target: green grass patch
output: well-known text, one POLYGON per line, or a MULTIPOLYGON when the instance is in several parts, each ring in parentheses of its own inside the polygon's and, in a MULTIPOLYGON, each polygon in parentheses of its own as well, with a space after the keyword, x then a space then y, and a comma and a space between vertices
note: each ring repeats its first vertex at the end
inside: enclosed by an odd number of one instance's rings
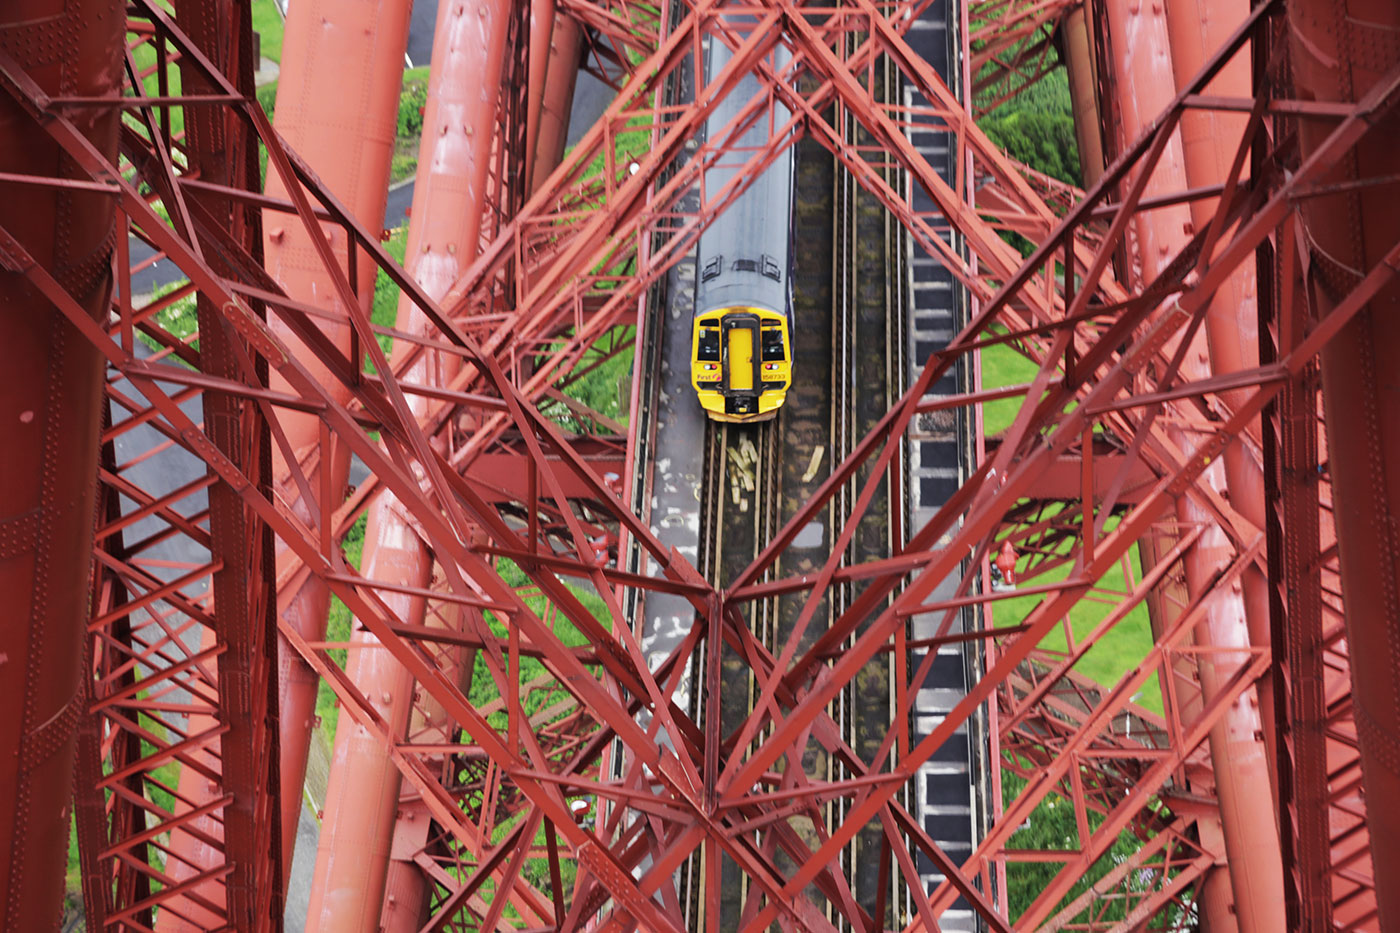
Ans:
MULTIPOLYGON (((1037 365, 1010 347, 1002 345, 988 348, 980 352, 980 358, 983 390, 1027 383, 1033 380, 1038 370, 1037 365)), ((1009 397, 982 404, 983 428, 985 436, 990 438, 1011 426, 1024 401, 1024 396, 1009 397)))
POLYGON ((402 181, 413 177, 416 173, 429 80, 429 68, 425 66, 406 70, 404 74, 397 117, 395 146, 391 164, 391 183, 402 181))
MULTIPOLYGON (((398 304, 401 290, 381 268, 377 274, 371 312, 372 323, 384 327, 392 327, 396 324, 398 304)), ((405 223, 391 230, 390 239, 383 244, 386 250, 401 267, 405 259, 408 225, 405 223)), ((381 334, 376 336, 386 356, 390 355, 392 348, 392 338, 381 334)))
POLYGON ((284 29, 283 19, 273 0, 252 0, 252 29, 259 35, 261 56, 277 62, 281 61, 284 29))
MULTIPOLYGON (((635 328, 629 325, 613 328, 584 353, 576 371, 582 373, 562 387, 563 394, 582 403, 602 416, 625 426, 630 422, 630 392, 635 328)), ((560 402, 546 401, 540 407, 544 414, 568 431, 597 433, 595 425, 583 423, 574 412, 560 402)))
MULTIPOLYGON (((1153 640, 1146 604, 1139 603, 1095 644, 1074 667, 1074 671, 1108 688, 1114 687, 1130 670, 1136 669, 1152 648, 1153 640)), ((1071 608, 1068 614, 1069 626, 1077 645, 1125 600, 1129 588, 1121 560, 1101 577, 1092 589, 1071 608)), ((996 626, 1002 627, 1018 624, 1047 596, 1031 595, 998 600, 991 607, 996 626)), ((1135 703, 1159 715, 1164 711, 1159 679, 1154 672, 1136 695, 1135 703)), ((1018 581, 1027 586, 1042 586, 1062 581, 1068 577, 1073 567, 1067 564, 1046 571, 1030 579, 1022 578, 1027 561, 1024 556, 1018 567, 1018 581)), ((1068 652, 1069 643, 1063 626, 1057 626, 1041 641, 1039 648, 1057 652, 1068 652)), ((1130 568, 1139 568, 1138 549, 1134 544, 1128 554, 1130 568)), ((1109 531, 1117 524, 1115 519, 1107 522, 1109 531)), ((1135 583, 1140 578, 1134 569, 1135 583)))
MULTIPOLYGON (((1008 850, 1076 850, 1080 843, 1073 805, 1064 798, 1052 793, 1042 800, 1022 827, 1008 841, 1008 850)), ((1058 863, 1009 861, 1007 867, 1008 911, 1013 924, 1048 886, 1062 867, 1058 863)), ((1130 830, 1124 829, 1107 851, 1077 880, 1055 909, 1061 908, 1081 895, 1140 848, 1143 842, 1130 830)), ((1086 911, 1078 915, 1072 922, 1085 923, 1091 919, 1097 922, 1124 920, 1131 904, 1125 897, 1094 899, 1086 911)), ((1022 791, 1028 782, 1015 773, 1002 769, 1003 805, 1009 805, 1022 791)), ((1131 872, 1115 890, 1121 893, 1123 886, 1135 891, 1150 890, 1160 882, 1149 873, 1131 872)), ((1085 815, 1090 832, 1096 831, 1105 819, 1101 814, 1091 811, 1085 815)), ((1167 907, 1167 915, 1179 920, 1182 906, 1167 907)), ((1074 857, 1067 853, 1066 861, 1074 857)))
MULTIPOLYGON (((327 622, 326 641, 348 643, 352 629, 352 616, 348 608, 337 596, 332 596, 327 622)), ((316 714, 329 741, 333 741, 339 713, 339 705, 331 688, 325 680, 320 680, 318 688, 316 714)), ((361 515, 346 534, 342 546, 346 562, 357 569, 361 566, 364 536, 367 520, 366 515, 361 515)), ((343 668, 347 658, 346 649, 330 648, 327 652, 334 662, 343 668)))
MULTIPOLYGON (((1140 603, 1085 655, 1075 670, 1110 688, 1127 672, 1137 666, 1153 645, 1149 618, 1145 604, 1140 603)), ((1070 627, 1077 641, 1091 631, 1125 598, 1129 586, 1119 561, 1096 584, 1098 589, 1079 601, 1069 612, 1070 627)), ((982 386, 987 389, 1030 382, 1035 376, 1038 366, 1008 346, 995 346, 981 352, 982 386)), ((983 403, 984 434, 989 438, 1011 426, 1024 400, 1024 396, 983 403)), ((1018 624, 1043 597, 1029 596, 997 601, 991 608, 998 626, 1018 624)), ((1160 685, 1155 674, 1145 685, 1137 702, 1157 714, 1163 711, 1160 685)), ((1027 581, 1027 585, 1043 585, 1066 579, 1072 567, 1066 564, 1027 581)), ((1068 648, 1065 632, 1057 627, 1040 645, 1047 650, 1064 651, 1068 648)), ((1136 544, 1128 552, 1129 565, 1137 576, 1141 567, 1136 544)), ((1018 581, 1027 563, 1024 557, 1018 568, 1018 581)), ((1111 530, 1117 522, 1111 519, 1106 526, 1111 530)))

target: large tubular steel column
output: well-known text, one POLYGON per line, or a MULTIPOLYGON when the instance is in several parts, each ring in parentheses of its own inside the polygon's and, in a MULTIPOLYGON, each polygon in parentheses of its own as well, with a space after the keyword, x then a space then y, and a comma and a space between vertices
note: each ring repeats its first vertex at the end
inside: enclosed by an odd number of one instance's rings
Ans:
POLYGON ((537 191, 562 158, 566 144, 569 120, 579 67, 583 36, 579 24, 570 17, 554 15, 552 0, 535 0, 534 8, 548 7, 548 19, 551 25, 546 46, 540 12, 535 12, 536 19, 532 26, 530 57, 530 89, 527 132, 529 148, 526 164, 530 177, 529 192, 537 191))
MULTIPOLYGON (((92 544, 104 366, 100 356, 52 304, 0 255, 0 353, 0 422, 7 434, 0 491, 0 589, 8 617, 0 629, 0 747, 0 836, 5 851, 0 863, 0 914, 9 930, 57 929, 64 885, 77 724, 81 709, 80 671, 92 544)), ((0 181, 0 228, 15 238, 97 318, 110 301, 115 201, 106 194, 61 187, 71 165, 45 131, 7 94, 0 94, 0 172, 56 179, 53 187, 0 181)), ((114 97, 120 94, 123 7, 113 0, 18 0, 0 11, 0 45, 48 94, 114 97)), ((71 117, 107 158, 116 159, 119 119, 115 108, 96 107, 71 117)))
MULTIPOLYGON (((544 67, 537 68, 539 49, 544 41, 538 3, 532 11, 531 61, 527 137, 531 145, 527 161, 531 175, 531 192, 538 190, 563 157, 582 46, 581 27, 570 17, 553 15, 544 67)), ((430 882, 422 869, 410 857, 426 844, 430 821, 424 807, 400 798, 380 923, 384 933, 414 933, 426 919, 430 882)), ((425 696, 416 705, 410 724, 410 734, 416 736, 446 714, 425 696)), ((440 282, 429 280, 426 267, 417 277, 432 294, 451 285, 446 277, 440 282)), ((429 101, 434 101, 439 94, 430 80, 429 101)), ((459 660, 463 670, 471 659, 464 653, 459 660)), ((433 208, 435 225, 441 209, 433 208)), ((451 741, 451 737, 443 733, 441 742, 451 741)), ((415 256, 408 257, 411 269, 415 256)), ((425 206, 424 225, 428 224, 425 206)))
MULTIPOLYGON (((496 107, 505 64, 512 6, 509 0, 484 0, 475 4, 440 3, 405 266, 434 300, 442 298, 477 254, 495 138, 496 107)), ((379 931, 399 798, 400 774, 380 742, 364 728, 345 721, 337 733, 308 916, 307 931, 379 931)), ((361 572, 376 580, 426 589, 434 558, 391 493, 382 493, 369 508, 361 572)), ((414 677, 357 620, 346 671, 400 740, 406 732, 414 701, 414 677)), ((405 378, 410 382, 446 386, 460 363, 459 357, 423 354, 405 378)), ((407 626, 425 625, 425 600, 384 591, 382 597, 407 626)), ((396 328, 424 336, 433 330, 426 316, 408 298, 400 298, 396 328)), ((423 899, 408 896, 405 910, 392 912, 396 927, 417 929, 410 905, 423 899)), ((427 399, 413 395, 409 405, 418 415, 426 411, 427 399)), ((413 350, 415 345, 400 343, 394 355, 413 350)))
POLYGON ((1074 117, 1075 130, 1084 187, 1091 188, 1102 174, 1105 164, 1096 76, 1096 58, 1087 7, 1089 0, 1067 13, 1060 27, 1060 42, 1064 57, 1074 117))
MULTIPOLYGON (((376 230, 383 220, 410 8, 408 0, 307 0, 294 4, 287 19, 275 117, 275 127, 360 221, 376 230)), ((291 866, 319 679, 282 640, 279 644, 280 764, 283 885, 291 866)), ((266 211, 263 224, 266 267, 291 298, 317 305, 333 319, 346 316, 299 225, 280 212, 266 211)), ((282 426, 315 489, 330 488, 334 501, 310 505, 299 500, 280 449, 274 448, 274 475, 302 520, 311 524, 314 510, 334 509, 345 486, 349 453, 332 442, 330 451, 320 449, 320 421, 315 415, 283 412, 282 426)), ((288 590, 279 594, 278 613, 310 640, 323 639, 330 593, 319 577, 292 576, 288 590)), ((192 834, 174 833, 171 850, 190 867, 206 864, 201 841, 192 834)), ((209 783, 189 768, 180 775, 180 795, 200 804, 208 798, 209 783)), ((374 265, 361 255, 355 285, 365 307, 373 299, 374 265)), ((321 327, 336 344, 349 351, 349 327, 322 319, 321 327)), ((324 232, 343 262, 348 261, 344 231, 329 227, 324 232)), ((290 346, 301 351, 302 345, 278 318, 269 323, 290 346)), ((285 199, 286 190, 275 173, 269 173, 267 195, 285 199)), ((161 930, 186 929, 173 914, 161 914, 161 930)), ((279 579, 292 556, 278 544, 277 564, 279 579)), ((324 372, 310 351, 300 353, 313 372, 324 372)), ((273 373, 272 388, 285 391, 283 380, 273 373)), ((340 388, 339 381, 327 376, 323 383, 340 388)))
MULTIPOLYGON (((1213 298, 1204 324, 1212 372, 1236 372, 1259 364, 1257 286, 1253 264, 1241 264, 1213 298)), ((1167 22, 1177 86, 1182 88, 1201 68, 1209 56, 1229 39, 1248 13, 1248 0, 1184 0, 1167 5, 1167 22)), ((1182 115, 1180 128, 1187 183, 1194 188, 1225 183, 1248 120, 1248 114, 1189 109, 1182 115)), ((1230 506, 1261 531, 1267 523, 1262 465, 1257 452, 1259 425, 1257 420, 1237 442, 1226 447, 1223 456, 1230 506)), ((1270 644, 1268 580, 1258 565, 1245 569, 1241 581, 1251 642, 1257 645, 1270 644)), ((1210 93, 1242 98, 1251 97, 1251 76, 1247 57, 1237 55, 1210 84, 1210 93)), ((1217 199, 1199 199, 1190 203, 1193 228, 1203 229, 1214 219, 1217 199)), ((1257 694, 1263 723, 1274 722, 1272 689, 1260 689, 1257 694)), ((1274 730, 1263 729, 1264 743, 1269 756, 1271 777, 1275 772, 1274 730)), ((1225 398, 1233 404, 1243 397, 1242 392, 1225 398)))
MULTIPOLYGON (((361 223, 375 230, 382 224, 394 141, 411 0, 301 0, 289 10, 275 115, 277 129, 361 223)), ((290 870, 319 679, 283 640, 280 645, 282 747, 281 769, 284 866, 290 870)), ((266 267, 291 297, 317 304, 336 318, 345 316, 302 229, 269 212, 264 218, 266 267)), ((283 425, 315 488, 327 487, 335 501, 321 504, 323 511, 338 506, 348 475, 348 451, 331 438, 331 450, 319 449, 319 420, 310 414, 284 416, 283 425), (319 479, 321 469, 331 471, 328 484, 319 479)), ((313 577, 279 596, 279 611, 307 640, 324 638, 329 601, 328 588, 313 577)), ((366 308, 373 299, 375 271, 363 254, 357 263, 359 299, 366 308)), ((321 325, 338 345, 349 347, 349 325, 321 325)), ((330 227, 325 231, 338 255, 347 256, 344 232, 330 227)), ((286 195, 272 176, 266 193, 277 198, 286 195)), ((292 561, 289 552, 278 551, 278 571, 292 561)), ((287 467, 274 459, 274 476, 286 477, 287 467)), ((280 335, 298 349, 300 343, 287 331, 280 335)), ((309 516, 305 503, 298 503, 304 518, 309 516)), ((310 353, 301 354, 316 371, 310 353)))
MULTIPOLYGON (((1381 929, 1400 927, 1400 763, 1400 526, 1400 406, 1395 403, 1400 375, 1400 280, 1391 280, 1321 353, 1327 440, 1343 586, 1354 706, 1381 929)), ((1391 0, 1301 0, 1290 3, 1291 61, 1298 98, 1341 103, 1357 101, 1400 62, 1400 7, 1391 0)), ((1308 278, 1318 315, 1325 317, 1358 280, 1400 242, 1400 213, 1393 184, 1346 189, 1302 202, 1305 239, 1310 243, 1308 278)), ((1392 110, 1385 122, 1337 165, 1328 181, 1342 185, 1354 179, 1395 177, 1400 171, 1400 115, 1392 110)), ((1328 120, 1300 120, 1301 155, 1305 160, 1333 124, 1328 120)))
MULTIPOLYGON (((1239 929, 1248 933, 1283 930, 1284 908, 1281 855, 1269 788, 1270 778, 1255 690, 1249 689, 1210 733, 1210 745, 1224 832, 1224 840, 1239 929)), ((1130 142, 1171 102, 1174 86, 1169 38, 1161 4, 1108 4, 1108 13, 1116 91, 1124 136, 1130 142)), ((1208 699, 1246 656, 1218 650, 1250 645, 1243 595, 1237 588, 1212 593, 1205 621, 1197 629, 1197 639, 1213 649, 1198 662, 1202 689, 1208 699)), ((1184 560, 1188 590, 1195 595, 1210 587, 1215 574, 1234 558, 1233 546, 1209 512, 1185 495, 1177 503, 1178 521, 1205 529, 1184 560)), ((1154 276, 1184 247, 1189 237, 1191 218, 1188 207, 1178 206, 1139 214, 1136 227, 1144 277, 1154 276)), ((1179 141, 1173 138, 1146 192, 1186 189, 1185 169, 1179 141)), ((1210 376, 1205 336, 1199 333, 1182 360, 1184 377, 1197 380, 1210 376)), ((1166 433, 1183 453, 1195 452, 1198 436, 1175 426, 1166 433)), ((1224 471, 1218 460, 1201 479, 1221 491, 1225 486, 1224 471)), ((1209 917, 1213 930, 1229 926, 1228 917, 1209 917)))
POLYGON ((528 172, 534 162, 550 61, 556 15, 556 6, 554 0, 531 0, 530 30, 528 64, 528 81, 526 151, 525 164, 528 172))

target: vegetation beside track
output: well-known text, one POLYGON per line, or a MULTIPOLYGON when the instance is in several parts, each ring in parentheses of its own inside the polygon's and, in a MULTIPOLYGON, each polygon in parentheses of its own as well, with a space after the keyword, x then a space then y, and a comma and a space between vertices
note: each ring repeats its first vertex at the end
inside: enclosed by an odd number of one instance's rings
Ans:
MULTIPOLYGON (((1014 158, 1043 173, 1077 186, 1082 184, 1068 82, 1063 66, 978 121, 984 132, 1014 158)), ((1075 665, 1076 672, 1110 688, 1147 655, 1153 641, 1146 605, 1139 604, 1075 665)), ((1075 849, 1080 844, 1074 810, 1070 802, 1053 794, 1047 797, 1009 841, 1009 847, 1032 850, 1075 849)), ((1125 597, 1129 588, 1122 561, 1099 580, 1095 589, 1069 611, 1069 625, 1077 644, 1125 597)), ((1007 865, 1008 913, 1014 922, 1054 878, 1061 865, 1055 863, 1015 861, 1007 865)), ((1034 378, 1038 366, 1005 344, 981 352, 982 388, 991 388, 1027 383, 1034 378)), ((1126 829, 1106 854, 1095 863, 1073 887, 1062 903, 1077 897, 1141 847, 1142 842, 1126 829)), ((983 404, 984 435, 991 437, 1009 428, 1023 402, 1017 397, 983 404)), ((1033 608, 1040 598, 1028 595, 994 603, 993 615, 998 625, 1015 624, 1033 608)), ((1160 682, 1154 674, 1135 699, 1139 705, 1159 715, 1163 709, 1160 682)), ((1026 785, 1022 777, 1002 768, 1003 802, 1009 805, 1026 785)), ((1064 653, 1068 646, 1063 629, 1056 629, 1041 644, 1041 648, 1064 653)), ((1063 580, 1072 569, 1067 565, 1036 578, 1037 585, 1063 580)), ((1126 908, 1122 900, 1108 905, 1101 920, 1124 919, 1126 908)), ((1127 553, 1127 566, 1136 578, 1141 567, 1136 544, 1127 553)), ((1103 819, 1093 812, 1087 815, 1091 832, 1103 819)), ((1024 250, 1027 242, 1013 243, 1024 250)))
POLYGON ((1083 185, 1067 76, 1064 68, 1058 68, 1043 79, 979 120, 979 127, 1013 158, 1062 181, 1077 186, 1083 185))

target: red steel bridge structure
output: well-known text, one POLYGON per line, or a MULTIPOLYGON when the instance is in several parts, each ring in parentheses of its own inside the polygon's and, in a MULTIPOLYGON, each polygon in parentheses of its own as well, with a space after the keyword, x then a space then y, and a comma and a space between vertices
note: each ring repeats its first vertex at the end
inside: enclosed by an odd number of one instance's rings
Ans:
POLYGON ((330 689, 341 711, 307 924, 330 930, 939 930, 956 907, 988 930, 1374 930, 1400 927, 1400 482, 1400 280, 1400 7, 1385 0, 967 0, 959 6, 962 75, 938 75, 908 42, 930 1, 450 0, 441 6, 406 263, 386 253, 380 231, 408 19, 408 0, 298 0, 290 6, 274 121, 254 98, 251 11, 245 0, 13 0, 0 11, 0 414, 0 592, 14 611, 0 626, 0 914, 11 931, 57 928, 71 825, 87 930, 280 930, 318 689, 330 689), (563 390, 606 356, 633 352, 649 290, 783 146, 819 143, 970 296, 967 322, 739 577, 717 589, 639 515, 629 467, 637 431, 586 411, 563 390), (884 559, 852 564, 845 546, 920 418, 1012 397, 1022 405, 948 503, 884 559), (932 612, 946 620, 936 644, 980 641, 985 667, 950 713, 918 742, 905 727, 926 671, 896 663, 891 731, 873 758, 846 745, 829 705, 872 656, 909 657, 908 619, 932 612), (958 863, 938 847, 911 812, 912 777, 973 715, 985 715, 999 791, 971 857, 958 863), (1008 158, 974 122, 1060 66, 1068 68, 1087 191, 1049 179, 1008 158), (803 594, 802 630, 828 591, 858 580, 861 594, 823 630, 770 649, 750 624, 765 599, 803 594), (667 658, 647 659, 625 609, 648 592, 684 597, 698 620, 667 658), (1001 344, 1034 363, 1029 382, 931 399, 927 389, 959 363, 1001 344), (733 732, 680 699, 684 682, 717 696, 720 644, 737 653, 754 682, 751 710, 733 732), (853 506, 828 560, 812 573, 785 573, 777 560, 813 515, 853 482, 853 506), (1091 681, 1081 663, 1138 604, 1151 612, 1140 656, 1114 684, 1091 681), (580 58, 617 83, 617 99, 566 155, 562 127, 580 58), (843 847, 872 820, 883 830, 882 891, 870 910, 843 866, 843 847), (717 900, 723 861, 743 878, 739 917, 684 904, 672 879, 689 870, 703 905, 717 900), (1056 848, 1026 848, 1015 833, 1048 806, 1068 807, 1074 829, 1056 848), (945 180, 909 141, 916 120, 948 134, 958 169, 945 180), (702 134, 709 113, 750 72, 761 88, 724 131, 702 134), (151 252, 188 281, 157 298, 133 293, 151 252), (1021 555, 1014 595, 978 583, 1006 540, 1021 555), (1048 867, 1043 884, 1012 914, 1006 878, 1026 863, 1048 867), (372 321, 368 301, 381 274, 402 292, 393 324, 372 321), (917 106, 872 92, 880 62, 918 91, 917 106), (148 479, 160 456, 193 463, 190 480, 168 489, 148 479), (735 184, 706 191, 703 170, 723 156, 746 165, 735 184), (332 597, 357 620, 348 646, 325 633, 332 597), (701 49, 719 41, 734 51, 724 70, 699 81, 701 49), (358 567, 343 552, 344 535, 367 513, 366 554, 358 567), (950 635, 947 618, 983 606, 983 629, 950 635), (769 145, 741 151, 727 143, 763 120, 769 145), (799 766, 809 745, 837 763, 823 779, 799 766), (1073 630, 1070 613, 1108 599, 1089 634, 1073 630), (1102 577, 1128 565, 1126 591, 1105 594, 1102 577), (545 412, 563 403, 577 414, 568 432, 545 412), (962 574, 953 598, 930 597, 940 580, 962 574), (1155 682, 1163 712, 1135 703, 1155 682), (163 312, 193 296, 192 322, 163 312), (919 857, 945 880, 921 884, 919 857), (352 456, 369 474, 349 489, 352 456))

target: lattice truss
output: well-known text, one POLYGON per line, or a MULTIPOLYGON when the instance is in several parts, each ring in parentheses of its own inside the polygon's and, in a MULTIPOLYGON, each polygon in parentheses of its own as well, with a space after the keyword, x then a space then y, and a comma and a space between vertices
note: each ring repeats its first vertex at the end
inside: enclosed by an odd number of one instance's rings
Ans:
MULTIPOLYGON (((1211 461, 1260 421, 1292 466, 1318 459, 1315 354, 1396 270, 1400 244, 1321 321, 1313 314, 1293 210, 1400 97, 1396 73, 1353 108, 1199 96, 1213 72, 1252 45, 1262 73, 1279 74, 1278 3, 1265 3, 1092 190, 1057 209, 979 133, 961 104, 902 37, 924 4, 857 2, 829 9, 765 0, 739 10, 708 0, 661 9, 618 58, 631 66, 619 97, 537 194, 517 208, 502 194, 481 255, 444 301, 431 301, 283 143, 251 96, 246 36, 200 44, 151 0, 134 0, 132 48, 152 42, 161 68, 181 68, 180 96, 132 80, 120 102, 51 98, 2 56, 3 86, 69 154, 67 183, 109 193, 118 216, 116 293, 108 317, 94 321, 8 232, 0 231, 4 265, 27 276, 107 358, 110 374, 89 652, 92 675, 76 806, 90 928, 143 928, 187 897, 242 930, 279 923, 276 780, 278 636, 335 691, 343 717, 378 736, 434 827, 414 859, 435 884, 433 928, 581 928, 675 930, 694 922, 673 881, 684 864, 715 885, 724 859, 744 876, 741 929, 934 928, 959 898, 995 930, 1011 929, 997 868, 1008 859, 1050 863, 1055 874, 1016 928, 1169 929, 1190 923, 1192 887, 1221 856, 1204 847, 1196 824, 1215 813, 1203 740, 1222 714, 1270 668, 1265 645, 1216 655, 1216 688, 1188 702, 1206 593, 1184 602, 1138 663, 1114 685, 1095 685, 1079 670, 1085 653, 1172 569, 1201 530, 1167 520, 1174 499, 1189 496, 1223 529, 1235 554, 1216 586, 1267 560, 1266 539, 1201 479, 1211 461), (741 189, 704 190, 703 169, 725 154, 753 175, 802 135, 819 140, 976 299, 975 315, 736 582, 719 592, 632 513, 574 436, 542 412, 617 325, 632 323, 646 292, 741 189), (1016 593, 1034 606, 985 632, 986 673, 936 728, 916 745, 906 730, 922 668, 895 682, 895 725, 871 760, 847 746, 827 707, 870 657, 901 645, 911 615, 952 612, 1001 598, 960 567, 1011 537, 1033 554, 1016 593), (937 409, 1023 396, 1021 412, 949 503, 888 558, 851 567, 846 546, 916 418, 937 409), (1112 251, 1139 210, 1147 178, 1186 107, 1246 109, 1252 121, 1227 183, 1167 199, 1219 198, 1217 216, 1157 278, 1130 286, 1112 277, 1112 251), (319 309, 288 299, 260 268, 260 222, 268 218, 346 237, 426 313, 432 328, 391 366, 378 338, 406 338, 370 320, 327 236, 312 239, 349 316, 343 339, 325 336, 319 309), (1001 763, 1021 776, 967 865, 952 864, 905 805, 912 776, 977 709, 991 703, 1001 763), (277 612, 277 598, 302 578, 319 579, 418 681, 421 718, 397 735, 336 661, 336 644, 305 638, 277 612), (1188 381, 1179 363, 1217 287, 1262 250, 1280 287, 1260 306, 1270 351, 1258 368, 1188 381), (412 592, 362 576, 341 551, 342 535, 374 496, 389 492, 437 560, 432 587, 412 592), (1165 536, 1157 577, 1138 580, 1091 634, 1054 653, 1041 644, 1147 534, 1165 536), (815 574, 781 577, 774 560, 857 469, 868 477, 827 562, 815 574), (1030 384, 928 401, 926 390, 961 357, 1007 342, 1039 364, 1030 384), (753 712, 730 734, 677 698, 688 671, 712 686, 725 642, 753 675, 753 712), (623 608, 635 592, 682 594, 698 620, 671 656, 649 667, 623 608), (878 825, 905 902, 863 907, 837 857, 863 826, 878 825), (182 292, 133 303, 126 234, 147 242, 189 278, 182 292), (1078 836, 1053 852, 1019 850, 1012 836, 1040 805, 1071 805, 1078 836), (797 636, 775 649, 756 640, 749 616, 778 593, 807 593, 797 636), (313 468, 333 437, 371 470, 350 500, 334 502, 313 468), (914 118, 943 124, 961 153, 953 185, 945 184, 907 139, 914 118), (116 162, 96 150, 71 122, 77 108, 116 105, 127 115, 116 162), (918 109, 876 101, 866 77, 884 55, 931 105, 918 109), (699 135, 713 104, 753 69, 764 87, 723 132, 699 135), (862 594, 799 652, 800 636, 828 588, 864 579, 862 594), (143 466, 156 456, 192 458, 206 467, 191 483, 168 491, 143 486, 143 466), (669 82, 695 79, 703 40, 730 45, 732 62, 677 105, 669 82), (460 358, 460 373, 444 387, 407 378, 417 353, 460 358), (503 450, 528 462, 528 482, 495 484, 473 468, 503 450), (788 110, 762 151, 726 147, 778 102, 788 110), (320 449, 291 449, 278 421, 289 412, 318 419, 320 449), (1289 125, 1299 114, 1331 121, 1325 142, 1303 159, 1289 125), (1068 457, 1080 486, 1047 505, 1036 484, 1068 457), (199 832, 207 860, 175 870, 171 832, 199 832), (163 311, 185 293, 198 295, 198 331, 182 332, 163 311), (280 200, 256 194, 258 147, 291 194, 280 200), (852 115, 875 142, 869 151, 846 146, 831 113, 852 115), (428 623, 409 626, 389 605, 402 594, 427 601, 428 623), (812 742, 839 765, 831 777, 805 774, 799 759, 812 742), (937 205, 923 213, 885 178, 892 166, 937 205), (175 773, 187 768, 208 778, 204 802, 180 796, 175 773), (1144 712, 1131 699, 1153 679, 1162 687, 1165 715, 1144 712), (914 861, 922 853, 947 880, 926 892, 914 861), (616 541, 642 555, 638 572, 619 570, 616 541), (998 234, 1015 230, 1037 245, 1025 259, 998 234), (1162 422, 1188 425, 1198 442, 1182 450, 1162 422), (929 603, 935 584, 960 579, 954 599, 929 603), (1092 889, 1073 886, 1096 863, 1108 869, 1092 889), (847 819, 828 827, 822 810, 842 799, 847 819), (274 541, 297 559, 273 570, 274 541)), ((1311 633, 1312 651, 1287 661, 1322 671, 1328 690, 1291 698, 1354 778, 1353 733, 1338 692, 1345 651, 1324 487, 1282 484, 1283 520, 1318 541, 1279 566, 1316 587, 1312 610, 1289 622, 1311 633)), ((1299 815, 1333 844, 1298 848, 1295 878, 1325 880, 1364 900, 1368 877, 1356 858, 1357 786, 1299 767, 1288 793, 1326 805, 1299 815)), ((611 7, 593 14, 619 28, 636 18, 611 7)))
POLYGON ((1060 61, 1056 46, 1056 30, 1065 15, 1084 6, 1084 0, 972 0, 965 4, 969 29, 968 39, 974 106, 979 114, 993 110, 1016 94, 1046 78, 1060 61))

